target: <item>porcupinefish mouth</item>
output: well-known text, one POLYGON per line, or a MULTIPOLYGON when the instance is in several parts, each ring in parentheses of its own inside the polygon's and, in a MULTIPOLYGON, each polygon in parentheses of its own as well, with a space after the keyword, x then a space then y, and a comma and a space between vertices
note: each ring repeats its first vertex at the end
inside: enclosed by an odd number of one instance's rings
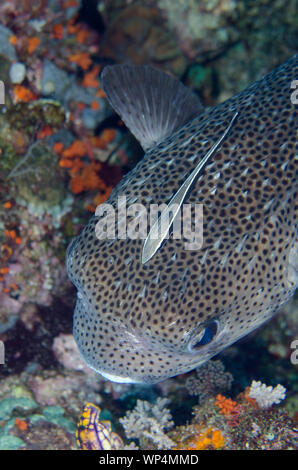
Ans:
POLYGON ((120 383, 136 384, 140 383, 144 383, 144 381, 137 381, 128 376, 126 377, 123 376, 123 377, 116 375, 107 373, 100 370, 94 369, 94 370, 108 380, 113 382, 120 383))
MULTIPOLYGON (((205 325, 200 325, 187 335, 185 339, 185 346, 181 352, 177 354, 166 348, 161 345, 157 345, 148 349, 151 359, 156 354, 158 361, 162 360, 167 364, 172 365, 184 358, 184 363, 181 369, 181 364, 176 373, 184 373, 202 364, 216 353, 217 344, 228 344, 235 340, 230 338, 226 324, 221 328, 218 321, 214 320, 205 325)), ((116 373, 112 373, 105 368, 101 368, 99 364, 94 364, 92 360, 87 359, 88 366, 108 380, 116 383, 139 384, 145 384, 150 385, 159 382, 168 378, 167 370, 164 370, 163 376, 157 374, 152 370, 146 369, 142 370, 141 368, 130 375, 119 375, 116 373)), ((132 352, 135 350, 136 355, 141 355, 145 358, 148 345, 148 340, 138 338, 135 334, 129 333, 127 336, 131 342, 128 346, 132 352), (139 343, 139 348, 135 345, 139 343)), ((117 351, 120 355, 121 350, 117 351)))

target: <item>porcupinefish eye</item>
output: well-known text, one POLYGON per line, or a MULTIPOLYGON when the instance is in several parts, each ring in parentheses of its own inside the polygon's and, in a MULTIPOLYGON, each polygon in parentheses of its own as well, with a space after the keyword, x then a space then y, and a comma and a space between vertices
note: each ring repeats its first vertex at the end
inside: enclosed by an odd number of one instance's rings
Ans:
POLYGON ((192 353, 196 353, 201 347, 211 343, 211 342, 215 337, 217 333, 219 328, 219 324, 217 320, 213 320, 206 323, 201 327, 199 332, 195 334, 195 335, 190 341, 188 345, 188 350, 192 353))

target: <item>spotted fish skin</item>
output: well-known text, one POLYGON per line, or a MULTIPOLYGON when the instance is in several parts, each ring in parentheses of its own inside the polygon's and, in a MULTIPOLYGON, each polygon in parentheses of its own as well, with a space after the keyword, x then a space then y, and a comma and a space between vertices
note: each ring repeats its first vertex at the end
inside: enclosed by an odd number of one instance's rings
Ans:
POLYGON ((213 144, 221 137, 235 112, 239 113, 236 121, 220 147, 206 165, 194 184, 185 202, 193 204, 202 202, 204 209, 204 244, 200 250, 188 251, 184 249, 184 240, 167 239, 148 263, 142 264, 141 257, 144 240, 97 240, 94 229, 100 218, 93 216, 80 235, 71 242, 67 254, 67 271, 78 292, 74 318, 74 335, 82 355, 89 366, 111 380, 122 382, 154 383, 190 370, 205 362, 224 348, 246 335, 272 316, 294 293, 298 280, 297 249, 297 107, 291 101, 291 82, 298 78, 298 55, 287 62, 242 92, 221 104, 203 112, 147 151, 144 157, 113 191, 108 202, 117 208, 117 196, 125 195, 129 204, 137 202, 149 208, 149 204, 167 203, 213 144))

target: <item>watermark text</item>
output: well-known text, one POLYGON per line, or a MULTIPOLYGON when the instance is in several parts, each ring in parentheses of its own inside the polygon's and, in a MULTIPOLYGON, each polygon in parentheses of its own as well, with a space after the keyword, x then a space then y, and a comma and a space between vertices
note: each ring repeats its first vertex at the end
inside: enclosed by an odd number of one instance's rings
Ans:
POLYGON ((291 103, 294 104, 298 104, 298 80, 293 80, 291 83, 291 89, 295 89, 294 90, 291 94, 291 103))
POLYGON ((293 365, 297 365, 298 363, 298 339, 292 341, 290 346, 293 351, 291 354, 290 359, 290 360, 293 365))
POLYGON ((102 204, 97 207, 95 214, 99 219, 95 228, 96 237, 100 240, 106 240, 119 239, 123 240, 128 239, 134 240, 139 239, 146 239, 150 233, 150 240, 159 240, 163 233, 167 233, 163 239, 167 239, 171 236, 174 240, 184 240, 184 248, 187 250, 197 250, 201 248, 203 244, 203 204, 183 204, 181 207, 174 204, 168 206, 165 204, 151 204, 148 208, 138 202, 127 206, 126 196, 119 196, 117 200, 117 207, 107 203, 102 204))
POLYGON ((5 363, 5 350, 3 341, 0 341, 0 365, 5 363))
POLYGON ((1 79, 0 82, 0 105, 4 105, 5 103, 5 86, 3 81, 1 79))

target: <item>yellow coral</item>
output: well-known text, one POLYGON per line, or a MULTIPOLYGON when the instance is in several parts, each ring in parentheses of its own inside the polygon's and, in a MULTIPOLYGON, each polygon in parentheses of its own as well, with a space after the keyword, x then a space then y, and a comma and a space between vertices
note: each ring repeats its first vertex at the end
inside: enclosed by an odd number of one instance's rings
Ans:
POLYGON ((224 447, 225 440, 223 435, 220 430, 213 430, 212 428, 208 428, 204 431, 199 433, 187 449, 190 450, 194 449, 197 450, 216 449, 216 450, 224 447))
POLYGON ((219 449, 223 447, 225 442, 224 437, 221 432, 220 430, 214 430, 212 434, 212 443, 215 449, 219 449))

